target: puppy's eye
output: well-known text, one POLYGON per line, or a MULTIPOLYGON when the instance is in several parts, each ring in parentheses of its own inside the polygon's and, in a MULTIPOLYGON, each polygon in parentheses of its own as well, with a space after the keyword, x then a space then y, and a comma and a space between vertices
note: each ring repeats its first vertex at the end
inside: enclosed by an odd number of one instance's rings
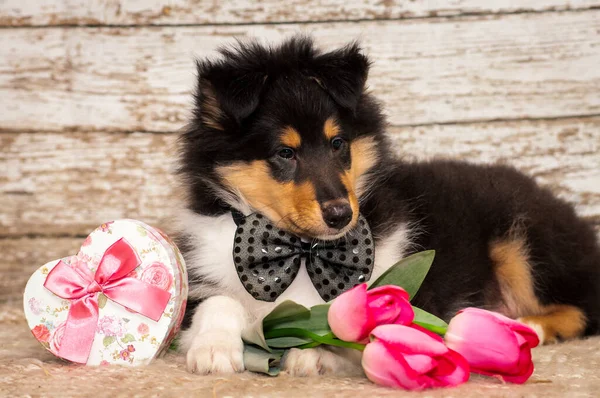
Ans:
POLYGON ((345 141, 343 138, 339 137, 335 137, 331 140, 331 144, 334 151, 336 151, 338 150, 344 145, 345 141))
POLYGON ((295 156, 295 152, 293 149, 289 148, 284 148, 280 150, 279 150, 277 154, 280 157, 287 160, 293 159, 295 156))

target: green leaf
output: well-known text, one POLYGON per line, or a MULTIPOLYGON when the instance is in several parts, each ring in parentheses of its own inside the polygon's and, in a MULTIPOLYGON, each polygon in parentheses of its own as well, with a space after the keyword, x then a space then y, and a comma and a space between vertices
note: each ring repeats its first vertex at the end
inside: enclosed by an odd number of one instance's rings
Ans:
POLYGON ((292 301, 288 300, 281 303, 266 316, 264 317, 263 322, 264 328, 267 329, 275 325, 289 321, 304 318, 310 318, 310 310, 303 306, 292 301))
POLYGON ((107 302, 107 296, 102 293, 99 293, 98 300, 98 307, 102 309, 103 308, 104 308, 107 302))
POLYGON ((429 313, 417 307, 413 306, 413 308, 415 315, 413 322, 433 332, 441 335, 445 335, 448 325, 446 322, 432 314, 429 313))
POLYGON ((380 276, 377 280, 370 284, 369 289, 385 285, 394 285, 402 287, 408 292, 411 300, 418 291, 432 264, 435 256, 435 250, 429 250, 413 254, 403 259, 395 264, 380 276))
POLYGON ((169 351, 177 351, 179 348, 179 338, 177 337, 171 341, 169 348, 169 351))
POLYGON ((251 324, 244 329, 242 333, 242 338, 245 343, 253 344, 260 347, 267 351, 271 351, 266 342, 263 331, 263 326, 262 319, 259 318, 251 324))
POLYGON ((292 301, 284 301, 264 317, 260 317, 250 325, 243 330, 242 339, 247 343, 253 344, 262 348, 267 351, 271 351, 265 340, 264 333, 264 327, 270 328, 280 323, 295 319, 297 317, 310 317, 310 312, 307 308, 292 301))
POLYGON ((104 347, 107 347, 116 341, 116 338, 113 336, 106 336, 105 338, 104 336, 103 343, 104 347))
POLYGON ((127 333, 121 340, 122 343, 128 343, 136 341, 135 337, 131 334, 127 333))
POLYGON ((267 345, 271 348, 290 348, 302 346, 308 344, 313 343, 313 340, 308 338, 292 337, 276 337, 274 338, 266 339, 267 345))
POLYGON ((308 313, 299 313, 295 316, 291 316, 286 318, 281 318, 279 322, 268 325, 265 322, 264 329, 265 334, 273 330, 280 329, 288 329, 292 328, 297 329, 303 329, 318 335, 325 335, 331 333, 331 330, 328 323, 327 316, 330 304, 323 304, 312 307, 308 313))
POLYGON ((291 328, 282 329, 273 329, 266 333, 265 334, 265 338, 270 339, 280 337, 297 337, 303 339, 310 339, 316 342, 329 345, 363 350, 365 346, 363 344, 347 342, 335 338, 332 333, 321 336, 304 329, 291 328))
POLYGON ((280 370, 279 365, 284 352, 283 350, 275 350, 268 352, 258 347, 249 345, 245 345, 244 350, 244 365, 246 370, 261 373, 272 376, 277 376, 280 370))

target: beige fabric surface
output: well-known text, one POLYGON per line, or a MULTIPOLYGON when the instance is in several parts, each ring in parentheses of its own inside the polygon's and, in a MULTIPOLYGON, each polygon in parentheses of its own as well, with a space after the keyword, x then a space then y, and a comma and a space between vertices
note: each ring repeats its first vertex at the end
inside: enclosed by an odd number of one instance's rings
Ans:
POLYGON ((466 398, 471 397, 600 397, 600 337, 541 347, 534 350, 535 373, 525 385, 509 385, 492 378, 472 376, 470 382, 457 388, 432 390, 416 393, 411 393, 379 387, 362 378, 339 378, 331 377, 293 378, 284 374, 274 378, 247 373, 227 376, 200 376, 187 373, 182 356, 171 353, 147 367, 132 368, 116 367, 87 367, 69 364, 59 360, 43 349, 30 333, 23 318, 22 311, 18 306, 0 307, 0 396, 13 397, 23 396, 40 397, 260 397, 331 397, 378 397, 401 396, 454 397, 466 398))

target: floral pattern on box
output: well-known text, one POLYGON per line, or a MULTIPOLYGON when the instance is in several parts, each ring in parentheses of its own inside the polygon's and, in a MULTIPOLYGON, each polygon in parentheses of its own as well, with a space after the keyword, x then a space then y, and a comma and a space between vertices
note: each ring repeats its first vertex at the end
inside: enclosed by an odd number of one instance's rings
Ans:
MULTIPOLYGON (((87 365, 104 365, 115 364, 135 366, 147 364, 168 348, 171 341, 179 329, 185 310, 188 288, 185 264, 179 251, 173 242, 162 232, 139 221, 124 219, 103 224, 91 233, 83 242, 78 254, 60 259, 73 269, 84 267, 95 273, 105 251, 119 239, 124 238, 133 247, 141 262, 127 277, 132 277, 169 292, 170 298, 159 320, 155 321, 131 310, 107 298, 102 292, 98 293, 98 321, 87 365)), ((25 289, 24 298, 24 310, 30 328, 34 337, 48 350, 56 355, 60 347, 71 302, 57 296, 44 287, 47 276, 60 260, 55 260, 40 267, 30 278, 25 289)))

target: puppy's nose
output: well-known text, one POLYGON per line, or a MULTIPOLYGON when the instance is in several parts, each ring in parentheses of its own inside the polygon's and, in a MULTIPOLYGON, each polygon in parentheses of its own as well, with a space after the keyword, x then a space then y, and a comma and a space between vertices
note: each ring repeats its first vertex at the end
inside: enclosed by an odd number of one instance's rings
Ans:
POLYGON ((349 224, 352 218, 353 213, 348 201, 344 199, 337 199, 335 200, 327 201, 321 205, 322 215, 325 222, 329 227, 337 229, 341 229, 349 224))

